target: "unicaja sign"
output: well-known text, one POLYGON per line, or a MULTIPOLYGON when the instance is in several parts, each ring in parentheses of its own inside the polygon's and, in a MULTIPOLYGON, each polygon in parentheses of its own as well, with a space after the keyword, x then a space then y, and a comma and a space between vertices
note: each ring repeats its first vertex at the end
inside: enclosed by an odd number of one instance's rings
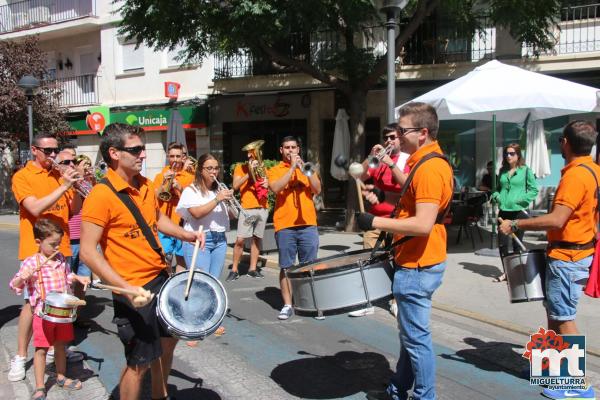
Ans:
POLYGON ((530 384, 535 385, 545 385, 552 389, 585 389, 585 363, 586 359, 585 350, 585 335, 560 335, 551 330, 540 328, 538 332, 530 336, 530 340, 526 345, 526 350, 522 357, 530 359, 530 384))

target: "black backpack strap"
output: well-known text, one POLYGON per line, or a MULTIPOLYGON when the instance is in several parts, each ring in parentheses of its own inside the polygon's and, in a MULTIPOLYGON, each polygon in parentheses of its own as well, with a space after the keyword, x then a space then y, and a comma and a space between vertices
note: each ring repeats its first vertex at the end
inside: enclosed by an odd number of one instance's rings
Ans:
MULTIPOLYGON (((597 178, 596 175, 592 169, 588 166, 584 164, 579 164, 577 165, 586 169, 591 173, 594 178, 596 183, 596 187, 595 196, 597 204, 596 206, 596 210, 595 214, 599 212, 600 210, 600 186, 597 178)), ((597 227, 597 232, 599 232, 600 230, 600 221, 597 217, 596 221, 597 227)))
POLYGON ((103 178, 99 183, 103 184, 109 187, 124 204, 131 213, 144 236, 152 248, 161 258, 164 263, 165 259, 162 247, 157 242, 150 227, 142 215, 139 209, 127 193, 117 191, 107 178, 103 178))
MULTIPOLYGON (((400 201, 407 191, 411 183, 418 168, 427 161, 434 158, 440 158, 445 160, 450 165, 448 158, 444 155, 435 152, 431 152, 420 159, 411 170, 403 186, 399 196, 399 199, 394 209, 390 215, 390 218, 394 218, 400 207, 401 202, 400 201)), ((451 205, 451 200, 443 211, 438 214, 435 223, 438 224, 442 223, 450 211, 451 205)), ((381 245, 388 232, 382 231, 379 236, 375 245, 371 253, 372 258, 381 245)), ((384 248, 389 251, 394 247, 399 245, 413 238, 415 236, 404 236, 404 237, 384 248)), ((451 190, 453 192, 453 182, 451 190)))

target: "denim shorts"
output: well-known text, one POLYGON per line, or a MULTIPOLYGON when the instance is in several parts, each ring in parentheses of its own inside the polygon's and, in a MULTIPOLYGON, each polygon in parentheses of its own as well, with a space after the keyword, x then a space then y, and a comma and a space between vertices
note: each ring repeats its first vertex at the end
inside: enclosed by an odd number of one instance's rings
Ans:
POLYGON ((548 267, 546 271, 545 283, 546 289, 546 301, 543 303, 547 310, 549 318, 556 321, 568 321, 575 320, 578 303, 589 276, 589 271, 592 260, 592 255, 578 261, 565 261, 552 258, 548 258, 548 267))
POLYGON ((316 226, 302 226, 282 229, 275 233, 275 237, 279 254, 279 266, 283 269, 289 268, 295 264, 297 255, 300 263, 309 262, 313 261, 317 258, 317 254, 319 246, 319 234, 316 226))
POLYGON ((159 239, 165 255, 171 254, 175 254, 177 256, 183 256, 182 241, 178 239, 164 234, 160 232, 158 232, 159 239))

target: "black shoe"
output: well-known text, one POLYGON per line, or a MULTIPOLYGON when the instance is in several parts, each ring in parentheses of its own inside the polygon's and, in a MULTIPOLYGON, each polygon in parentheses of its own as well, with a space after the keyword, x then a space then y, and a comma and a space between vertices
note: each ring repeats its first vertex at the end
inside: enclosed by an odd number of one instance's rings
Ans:
POLYGON ((264 278, 264 276, 259 270, 255 270, 253 271, 248 271, 247 275, 254 278, 264 278))
POLYGON ((226 279, 226 281, 230 281, 237 280, 239 278, 239 274, 238 272, 230 271, 226 279))

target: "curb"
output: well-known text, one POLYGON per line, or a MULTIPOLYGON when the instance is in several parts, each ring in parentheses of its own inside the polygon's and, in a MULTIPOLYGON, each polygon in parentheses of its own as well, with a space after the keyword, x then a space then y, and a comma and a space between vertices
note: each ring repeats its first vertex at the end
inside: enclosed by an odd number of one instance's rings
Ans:
POLYGON ((15 230, 19 229, 19 224, 7 223, 0 223, 0 229, 2 228, 11 229, 15 229, 15 230))

